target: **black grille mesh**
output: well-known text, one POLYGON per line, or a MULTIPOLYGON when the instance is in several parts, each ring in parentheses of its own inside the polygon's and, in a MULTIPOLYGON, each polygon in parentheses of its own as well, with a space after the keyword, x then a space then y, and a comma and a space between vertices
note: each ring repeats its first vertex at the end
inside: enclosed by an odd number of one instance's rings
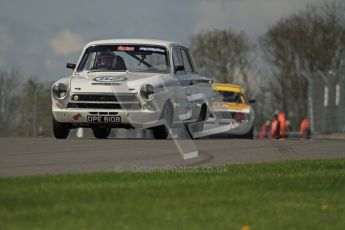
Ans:
POLYGON ((92 101, 99 102, 133 102, 137 101, 136 96, 131 94, 125 95, 103 95, 85 94, 75 94, 71 96, 71 100, 74 101, 81 101, 94 102, 92 101), (75 100, 75 99, 77 95, 78 100, 75 100))

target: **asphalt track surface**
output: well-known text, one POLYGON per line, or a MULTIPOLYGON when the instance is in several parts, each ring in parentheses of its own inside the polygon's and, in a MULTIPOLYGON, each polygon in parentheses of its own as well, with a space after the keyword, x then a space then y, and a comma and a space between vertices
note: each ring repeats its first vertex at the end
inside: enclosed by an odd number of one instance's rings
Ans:
POLYGON ((247 140, 225 139, 207 139, 195 140, 194 143, 198 150, 199 157, 188 160, 183 160, 173 140, 131 139, 109 139, 105 140, 91 139, 76 139, 58 140, 47 138, 0 138, 0 177, 33 175, 109 171, 145 171, 184 167, 199 167, 218 166, 230 164, 309 159, 326 159, 345 158, 345 140, 339 140, 247 140))

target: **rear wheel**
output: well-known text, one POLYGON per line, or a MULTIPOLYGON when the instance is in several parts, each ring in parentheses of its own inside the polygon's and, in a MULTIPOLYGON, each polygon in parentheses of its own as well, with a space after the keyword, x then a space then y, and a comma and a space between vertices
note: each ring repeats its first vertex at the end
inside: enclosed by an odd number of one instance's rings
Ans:
POLYGON ((106 128, 98 127, 94 127, 96 128, 92 128, 93 133, 96 138, 101 139, 105 139, 109 136, 111 129, 112 128, 106 128))
POLYGON ((162 119, 165 121, 165 125, 163 125, 152 128, 153 135, 155 139, 165 139, 168 137, 169 133, 169 129, 172 125, 173 121, 173 108, 171 104, 170 103, 166 103, 164 106, 161 116, 161 120, 162 119))
POLYGON ((68 137, 70 130, 68 124, 57 122, 53 116, 52 120, 53 130, 54 137, 57 139, 66 139, 68 137))

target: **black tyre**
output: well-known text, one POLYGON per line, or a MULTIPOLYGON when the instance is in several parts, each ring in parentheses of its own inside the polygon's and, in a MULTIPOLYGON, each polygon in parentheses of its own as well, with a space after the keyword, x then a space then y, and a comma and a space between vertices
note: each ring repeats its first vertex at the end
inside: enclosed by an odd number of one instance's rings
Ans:
POLYGON ((169 133, 169 129, 172 125, 173 121, 173 108, 172 106, 169 102, 165 104, 160 118, 165 120, 165 125, 163 125, 152 128, 153 135, 155 139, 165 139, 168 137, 169 133))
POLYGON ((53 132, 55 138, 58 139, 66 139, 68 137, 70 130, 69 125, 64 123, 57 122, 53 116, 52 120, 53 132))
MULTIPOLYGON (((192 139, 193 137, 192 133, 195 133, 203 131, 204 125, 204 123, 202 123, 206 120, 207 112, 207 106, 205 105, 204 104, 201 108, 199 116, 196 123, 191 125, 192 129, 190 129, 190 125, 186 125, 189 127, 187 129, 189 134, 192 139)), ((193 138, 196 139, 198 138, 193 138)))
POLYGON ((96 138, 101 139, 105 139, 109 136, 111 129, 111 128, 95 127, 96 128, 92 128, 93 133, 96 138))
POLYGON ((247 131, 249 132, 245 134, 242 136, 242 138, 247 139, 254 139, 254 128, 253 126, 250 130, 251 131, 247 131))

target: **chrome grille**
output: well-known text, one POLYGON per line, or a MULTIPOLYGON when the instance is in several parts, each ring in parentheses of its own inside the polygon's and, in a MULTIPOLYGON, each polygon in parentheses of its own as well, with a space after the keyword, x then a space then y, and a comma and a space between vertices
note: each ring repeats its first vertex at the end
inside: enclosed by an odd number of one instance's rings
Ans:
POLYGON ((71 108, 94 109, 132 109, 136 110, 140 108, 139 102, 134 94, 120 94, 116 95, 112 94, 111 95, 103 94, 73 94, 70 98, 68 105, 67 103, 67 108, 71 108))

